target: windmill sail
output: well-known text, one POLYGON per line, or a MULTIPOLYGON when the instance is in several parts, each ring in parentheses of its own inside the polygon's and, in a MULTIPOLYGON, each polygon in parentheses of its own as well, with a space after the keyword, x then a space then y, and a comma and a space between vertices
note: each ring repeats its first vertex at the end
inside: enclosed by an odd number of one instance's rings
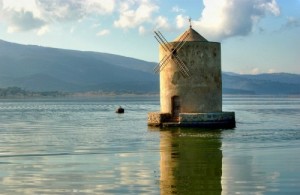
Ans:
POLYGON ((155 35, 154 36, 156 40, 157 40, 164 50, 164 51, 169 52, 168 54, 163 57, 163 58, 154 69, 155 73, 158 73, 163 70, 163 68, 167 65, 169 60, 172 59, 178 67, 181 73, 184 77, 188 77, 190 76, 188 67, 186 65, 177 55, 178 51, 183 47, 186 42, 186 39, 189 35, 189 31, 182 35, 176 44, 173 48, 171 48, 167 41, 160 31, 154 31, 155 35))
POLYGON ((154 36, 156 39, 160 44, 161 45, 162 45, 165 50, 169 50, 170 52, 170 49, 168 45, 167 44, 168 42, 167 41, 158 30, 157 33, 155 30, 154 32, 156 36, 154 36))
POLYGON ((154 68, 155 73, 159 73, 166 65, 168 61, 171 57, 171 55, 168 55, 164 56, 164 57, 158 64, 155 68, 155 70, 154 68))
POLYGON ((184 77, 188 77, 190 76, 189 71, 189 70, 185 64, 181 59, 176 56, 175 57, 175 61, 179 68, 181 73, 184 77))

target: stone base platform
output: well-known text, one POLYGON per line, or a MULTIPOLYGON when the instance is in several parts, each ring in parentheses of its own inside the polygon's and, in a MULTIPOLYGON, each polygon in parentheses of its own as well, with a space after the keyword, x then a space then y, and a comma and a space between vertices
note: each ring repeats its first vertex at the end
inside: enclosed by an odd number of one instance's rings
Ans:
POLYGON ((233 112, 223 112, 201 113, 180 113, 178 118, 173 118, 171 114, 170 113, 150 112, 152 113, 148 113, 148 126, 167 127, 194 127, 217 128, 235 128, 236 124, 235 123, 235 113, 233 112))

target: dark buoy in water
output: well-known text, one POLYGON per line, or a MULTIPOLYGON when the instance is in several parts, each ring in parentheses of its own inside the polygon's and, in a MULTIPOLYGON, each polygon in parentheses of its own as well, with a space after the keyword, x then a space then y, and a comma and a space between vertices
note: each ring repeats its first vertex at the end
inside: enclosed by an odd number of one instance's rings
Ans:
POLYGON ((120 113, 118 114, 124 113, 124 108, 123 108, 120 106, 116 111, 116 113, 120 113))

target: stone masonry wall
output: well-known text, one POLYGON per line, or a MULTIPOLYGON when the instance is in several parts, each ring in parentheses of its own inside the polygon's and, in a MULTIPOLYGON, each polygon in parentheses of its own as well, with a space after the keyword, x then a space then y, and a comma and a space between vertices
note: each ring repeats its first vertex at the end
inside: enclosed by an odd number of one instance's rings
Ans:
POLYGON ((171 117, 171 114, 167 113, 154 112, 150 112, 149 114, 148 112, 148 125, 153 126, 158 126, 162 124, 163 122, 167 122, 171 117))
POLYGON ((217 112, 215 113, 180 113, 179 116, 179 122, 182 123, 186 123, 203 122, 212 122, 229 121, 233 121, 235 120, 235 116, 234 112, 217 112))

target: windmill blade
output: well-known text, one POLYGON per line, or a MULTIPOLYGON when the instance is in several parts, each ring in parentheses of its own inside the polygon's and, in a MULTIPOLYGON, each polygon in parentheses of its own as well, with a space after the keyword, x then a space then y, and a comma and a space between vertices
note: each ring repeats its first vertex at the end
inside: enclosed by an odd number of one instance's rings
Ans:
POLYGON ((159 30, 158 33, 161 37, 166 43, 168 42, 159 30))
POLYGON ((184 35, 186 36, 180 36, 184 38, 183 39, 175 45, 174 49, 179 50, 180 50, 180 49, 186 42, 186 40, 185 40, 188 35, 189 37, 189 32, 188 32, 184 35))
POLYGON ((175 57, 174 60, 178 66, 180 70, 180 71, 184 77, 188 77, 190 76, 189 71, 189 70, 185 64, 181 59, 176 56, 173 57, 175 57))
POLYGON ((181 49, 186 42, 185 38, 186 39, 189 35, 189 32, 187 32, 182 36, 180 38, 178 42, 175 46, 176 47, 171 48, 167 41, 160 31, 154 31, 155 35, 155 38, 163 48, 165 51, 169 51, 169 55, 164 56, 164 57, 158 64, 154 69, 155 73, 157 73, 161 71, 167 64, 167 63, 171 57, 177 65, 179 69, 179 70, 184 77, 186 77, 190 76, 189 71, 189 70, 185 64, 177 55, 177 51, 181 49))
POLYGON ((178 57, 176 56, 175 58, 178 63, 179 61, 179 65, 184 72, 189 76, 189 70, 185 63, 178 57))
POLYGON ((171 51, 168 45, 167 44, 168 42, 167 41, 158 30, 157 33, 155 30, 154 32, 155 34, 160 41, 158 42, 160 42, 170 51, 171 51))
MULTIPOLYGON (((178 66, 181 72, 184 77, 188 77, 190 76, 188 67, 186 65, 176 54, 172 53, 172 57, 173 57, 175 62, 178 66)), ((179 39, 183 41, 178 42, 178 44, 176 45, 174 49, 176 52, 176 53, 184 46, 187 41, 185 40, 186 38, 189 34, 188 32, 184 34, 184 35, 179 39)))
POLYGON ((169 48, 166 48, 165 44, 160 41, 161 40, 156 37, 158 36, 154 36, 155 38, 163 48, 166 52, 168 49, 169 48))
POLYGON ((161 71, 167 64, 167 63, 171 56, 171 54, 169 55, 164 57, 158 64, 154 69, 155 73, 157 73, 161 71))
POLYGON ((156 74, 157 73, 160 72, 167 64, 168 60, 170 59, 171 55, 167 55, 169 56, 165 56, 155 68, 154 70, 156 74))
POLYGON ((180 73, 181 73, 184 78, 188 77, 191 75, 184 69, 184 65, 183 67, 179 62, 176 62, 179 68, 180 73))
MULTIPOLYGON (((181 65, 179 64, 178 64, 179 70, 182 76, 185 78, 189 76, 190 75, 186 72, 185 71, 181 65)), ((175 62, 177 63, 179 62, 175 62)))
POLYGON ((160 68, 160 67, 166 59, 168 57, 166 54, 164 57, 157 65, 154 69, 154 72, 157 73, 159 72, 160 68))
POLYGON ((178 44, 177 45, 174 49, 174 50, 179 51, 186 42, 187 41, 183 41, 178 44))
POLYGON ((187 37, 189 34, 189 32, 187 30, 180 38, 178 41, 181 42, 179 41, 184 41, 187 37))
POLYGON ((182 36, 180 38, 178 42, 175 46, 174 48, 177 50, 179 50, 186 42, 185 38, 186 39, 189 35, 189 32, 184 32, 186 33, 182 36))

